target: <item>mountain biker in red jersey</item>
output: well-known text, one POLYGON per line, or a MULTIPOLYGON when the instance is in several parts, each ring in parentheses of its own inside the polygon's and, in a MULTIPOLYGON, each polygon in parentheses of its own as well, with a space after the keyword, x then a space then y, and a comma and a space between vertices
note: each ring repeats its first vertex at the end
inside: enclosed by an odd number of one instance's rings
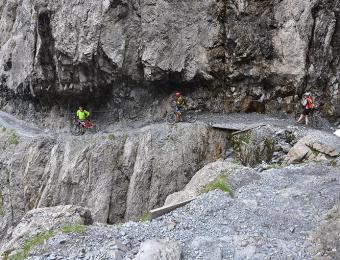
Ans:
POLYGON ((315 108, 314 103, 311 95, 308 91, 307 93, 305 93, 303 98, 302 101, 303 111, 300 117, 297 121, 297 123, 300 123, 304 118, 305 120, 305 125, 308 126, 309 124, 309 122, 308 115, 313 112, 314 106, 315 108))

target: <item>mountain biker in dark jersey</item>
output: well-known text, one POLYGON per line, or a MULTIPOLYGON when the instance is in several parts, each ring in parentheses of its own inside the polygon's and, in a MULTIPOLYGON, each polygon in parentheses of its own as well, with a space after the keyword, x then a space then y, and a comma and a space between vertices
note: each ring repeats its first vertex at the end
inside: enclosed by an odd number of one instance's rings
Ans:
POLYGON ((309 122, 308 115, 313 112, 315 106, 311 95, 308 91, 307 93, 305 93, 303 98, 302 101, 303 111, 300 117, 297 121, 297 123, 300 123, 304 118, 305 120, 305 125, 308 126, 309 124, 309 122))
POLYGON ((181 94, 180 92, 176 92, 176 122, 178 122, 182 120, 182 114, 184 107, 185 103, 185 99, 184 98, 181 94))

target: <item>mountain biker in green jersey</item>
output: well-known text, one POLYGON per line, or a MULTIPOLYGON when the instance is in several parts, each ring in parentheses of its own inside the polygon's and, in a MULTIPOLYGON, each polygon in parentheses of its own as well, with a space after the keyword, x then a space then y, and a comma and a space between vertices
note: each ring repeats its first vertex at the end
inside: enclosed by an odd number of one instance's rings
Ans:
POLYGON ((180 92, 176 92, 176 122, 178 122, 182 120, 182 113, 184 108, 185 102, 184 98, 181 94, 180 92))
POLYGON ((78 120, 79 124, 84 125, 86 119, 90 116, 90 112, 89 112, 85 110, 84 109, 82 106, 80 106, 76 113, 76 116, 78 120))

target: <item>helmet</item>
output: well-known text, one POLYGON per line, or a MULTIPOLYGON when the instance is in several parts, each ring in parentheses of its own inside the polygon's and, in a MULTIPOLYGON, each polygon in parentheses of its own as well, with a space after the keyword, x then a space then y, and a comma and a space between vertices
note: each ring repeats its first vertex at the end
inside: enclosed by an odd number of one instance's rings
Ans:
POLYGON ((176 92, 176 97, 182 96, 181 95, 181 93, 180 92, 176 92))
POLYGON ((303 95, 306 96, 311 96, 311 93, 309 92, 307 92, 303 95))

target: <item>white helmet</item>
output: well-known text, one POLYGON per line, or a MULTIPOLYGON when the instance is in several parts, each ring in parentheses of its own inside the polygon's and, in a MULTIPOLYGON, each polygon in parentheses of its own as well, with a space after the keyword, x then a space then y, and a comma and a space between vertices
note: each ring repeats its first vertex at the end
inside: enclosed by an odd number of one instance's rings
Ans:
POLYGON ((309 92, 307 92, 303 95, 306 96, 311 96, 311 93, 309 92))

